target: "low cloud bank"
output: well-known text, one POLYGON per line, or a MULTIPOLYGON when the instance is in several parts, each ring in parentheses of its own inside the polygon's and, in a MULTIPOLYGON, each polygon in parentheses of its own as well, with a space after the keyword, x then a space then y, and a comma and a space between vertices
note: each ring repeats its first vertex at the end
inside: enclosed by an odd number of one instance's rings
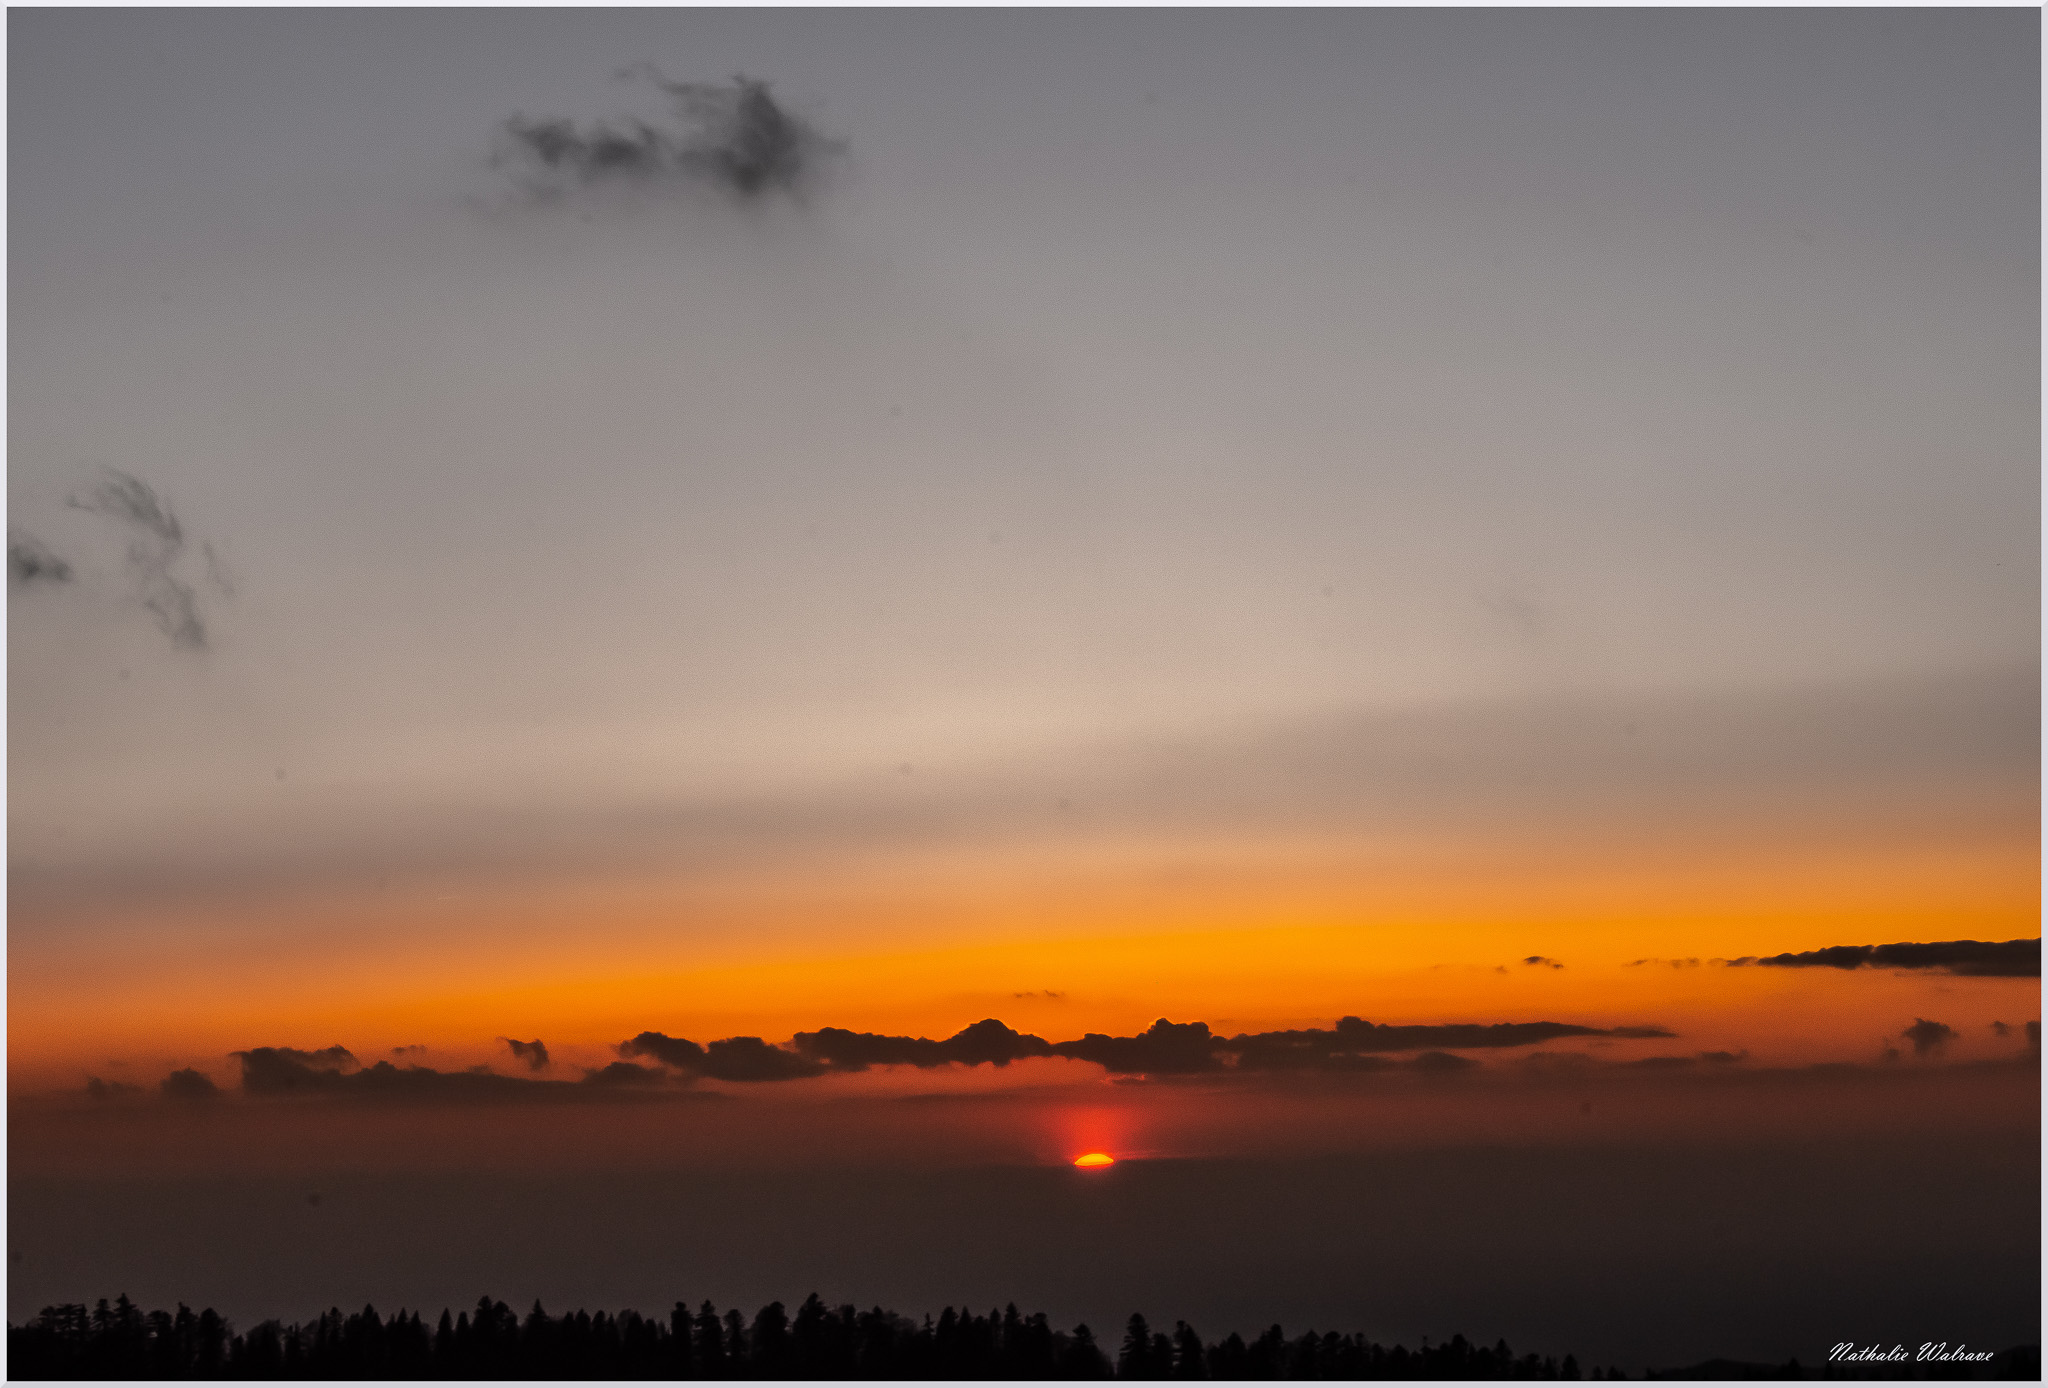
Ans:
POLYGON ((997 1019, 984 1019, 943 1040, 859 1032, 831 1027, 796 1034, 785 1048, 751 1037, 730 1038, 705 1045, 657 1032, 645 1032, 618 1046, 622 1058, 648 1058, 685 1076, 745 1082, 797 1079, 832 1073, 858 1073, 879 1065, 939 1066, 988 1064, 999 1067, 1027 1058, 1062 1058, 1089 1061, 1116 1075, 1188 1075, 1229 1071, 1384 1069, 1383 1055, 1402 1052, 1435 1053, 1532 1045, 1568 1037, 1665 1038, 1673 1034, 1658 1027, 1595 1028, 1554 1022, 1426 1025, 1379 1025, 1347 1016, 1332 1028, 1218 1036, 1203 1022, 1176 1023, 1163 1018, 1133 1037, 1088 1033, 1077 1039, 1055 1042, 1016 1031, 997 1019))
MULTIPOLYGON (((1395 1073, 1450 1074, 1475 1070, 1482 1063, 1460 1051, 1516 1049, 1569 1039, 1670 1040, 1677 1034, 1655 1025, 1600 1028, 1558 1022, 1377 1024, 1347 1015, 1333 1026, 1220 1036, 1205 1023, 1161 1020, 1134 1036, 1088 1034, 1055 1043, 985 1018, 942 1040, 822 1028, 777 1044, 749 1035, 704 1043, 647 1030, 614 1047, 620 1058, 571 1080, 500 1074, 483 1064, 458 1072, 380 1060, 366 1068, 340 1044, 314 1050, 264 1046, 231 1053, 241 1064, 240 1091, 256 1098, 327 1095, 388 1098, 506 1100, 709 1094, 689 1088, 698 1080, 753 1084, 861 1073, 878 1066, 1006 1066, 1019 1059, 1062 1058, 1096 1063, 1122 1084, 1177 1077, 1395 1073)), ((1583 1051, 1531 1051, 1509 1068, 1516 1073, 1568 1073, 1596 1069, 1618 1071, 1749 1070, 1750 1052, 1717 1050, 1603 1060, 1583 1051)), ((1922 1060, 1940 1060, 1961 1034, 1944 1022, 1917 1019, 1897 1035, 1922 1060)), ((212 1099, 223 1092, 204 1072, 184 1068, 160 1082, 163 1096, 184 1100, 212 1099)), ((543 1044, 500 1038, 516 1060, 535 1072, 549 1061, 543 1044)), ((137 1087, 94 1078, 85 1087, 90 1098, 109 1101, 135 1094, 137 1087)), ((1996 1064, 2037 1063, 2039 1022, 2023 1023, 2027 1049, 1996 1064)), ((2009 1036, 2022 1028, 1993 1023, 1995 1035, 2009 1036)), ((1888 1045, 1881 1059, 1896 1062, 1900 1052, 1888 1045)))
POLYGON ((2039 977, 2041 973, 2041 941, 2037 938, 1996 942, 1962 941, 1833 946, 1817 950, 1764 957, 1749 956, 1726 961, 1731 966, 1856 968, 1930 970, 1971 977, 2039 977))
MULTIPOLYGON (((241 1089, 246 1096, 324 1095, 403 1100, 570 1100, 616 1093, 627 1088, 672 1087, 663 1072, 621 1062, 585 1074, 581 1080, 572 1081, 501 1075, 482 1065, 465 1071, 443 1071, 416 1065, 398 1066, 382 1059, 364 1069, 346 1049, 336 1045, 316 1052, 283 1047, 260 1047, 232 1053, 242 1066, 241 1089)), ((534 1069, 532 1049, 540 1043, 513 1043, 516 1057, 534 1069)), ((171 1094, 175 1075, 165 1082, 165 1094, 171 1094)))

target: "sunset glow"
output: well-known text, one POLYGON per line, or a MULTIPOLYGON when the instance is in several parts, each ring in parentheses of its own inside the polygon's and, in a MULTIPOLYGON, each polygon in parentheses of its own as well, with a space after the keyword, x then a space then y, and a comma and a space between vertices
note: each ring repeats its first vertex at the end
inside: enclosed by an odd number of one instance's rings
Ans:
POLYGON ((786 1378, 850 1326, 933 1341, 919 1371, 960 1370, 994 1319, 1008 1371, 1135 1377, 1374 1376, 1292 1336, 1381 1333, 1440 1356, 1375 1366, 1456 1378, 1446 1345, 1514 1346, 1521 1378, 1824 1361, 1834 1343, 2039 1339, 2041 783, 2040 11, 2023 8, 159 9, 55 6, 10 10, 6 1003, 11 1317, 130 1295, 252 1326, 338 1306, 428 1312, 488 1290, 516 1310, 639 1305, 667 1377, 786 1378))

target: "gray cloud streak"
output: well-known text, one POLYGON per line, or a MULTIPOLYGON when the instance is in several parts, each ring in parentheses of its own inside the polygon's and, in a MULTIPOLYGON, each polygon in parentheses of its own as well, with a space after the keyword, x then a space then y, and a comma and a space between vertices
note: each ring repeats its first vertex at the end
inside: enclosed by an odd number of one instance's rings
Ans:
POLYGON ((125 472, 108 468, 105 480, 88 495, 67 498, 68 506, 113 519, 133 532, 127 555, 132 594, 175 647, 204 650, 209 640, 194 588, 171 571, 187 545, 183 527, 169 505, 150 485, 125 472))
POLYGON ((8 536, 7 561, 9 585, 13 587, 26 588, 40 583, 54 585, 68 583, 73 580, 73 570, 68 562, 59 557, 33 536, 21 531, 10 530, 8 536))

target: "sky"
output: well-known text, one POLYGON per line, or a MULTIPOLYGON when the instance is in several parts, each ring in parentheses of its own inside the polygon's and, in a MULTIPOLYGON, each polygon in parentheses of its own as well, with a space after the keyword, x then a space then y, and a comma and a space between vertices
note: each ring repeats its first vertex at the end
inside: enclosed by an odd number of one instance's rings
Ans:
POLYGON ((1091 1144, 1146 1162, 1384 1160, 1400 1145, 1789 1142, 1812 1111, 1830 1139, 1956 1122, 1994 1144, 2038 1130, 2038 952, 1797 958, 1836 946, 2039 940, 2039 16, 2030 10, 1055 12, 25 10, 9 13, 8 1051, 14 1179, 215 1180, 253 1151, 267 1180, 347 1159, 386 1174, 429 1167, 693 1164, 1060 1165, 1091 1144), (1215 1039, 1335 1028, 1340 1017, 1416 1027, 1550 1022, 1572 1030, 1525 1043, 1321 1051, 1300 1093, 1225 1046, 1181 1073, 1076 1039, 1203 1022, 1215 1039), (848 1068, 803 1047, 822 1028, 941 1041, 989 1017, 1068 1054, 848 1068), (805 1076, 778 1082, 620 1047, 646 1033, 698 1043, 754 1036, 805 1076), (429 1097, 358 1122, 379 1059, 429 1097), (626 1063, 653 1099, 587 1102, 626 1063), (455 1091, 477 1065, 504 1082, 484 1099, 455 1091))

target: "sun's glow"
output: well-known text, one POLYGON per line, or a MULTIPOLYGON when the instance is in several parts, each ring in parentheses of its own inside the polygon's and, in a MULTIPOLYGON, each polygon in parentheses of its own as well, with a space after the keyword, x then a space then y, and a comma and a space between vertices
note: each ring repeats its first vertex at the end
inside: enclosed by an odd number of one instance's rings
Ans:
POLYGON ((1085 1168, 1095 1168, 1106 1167, 1114 1164, 1115 1159, 1108 1154, 1097 1152, 1091 1152, 1075 1159, 1073 1165, 1085 1168))

